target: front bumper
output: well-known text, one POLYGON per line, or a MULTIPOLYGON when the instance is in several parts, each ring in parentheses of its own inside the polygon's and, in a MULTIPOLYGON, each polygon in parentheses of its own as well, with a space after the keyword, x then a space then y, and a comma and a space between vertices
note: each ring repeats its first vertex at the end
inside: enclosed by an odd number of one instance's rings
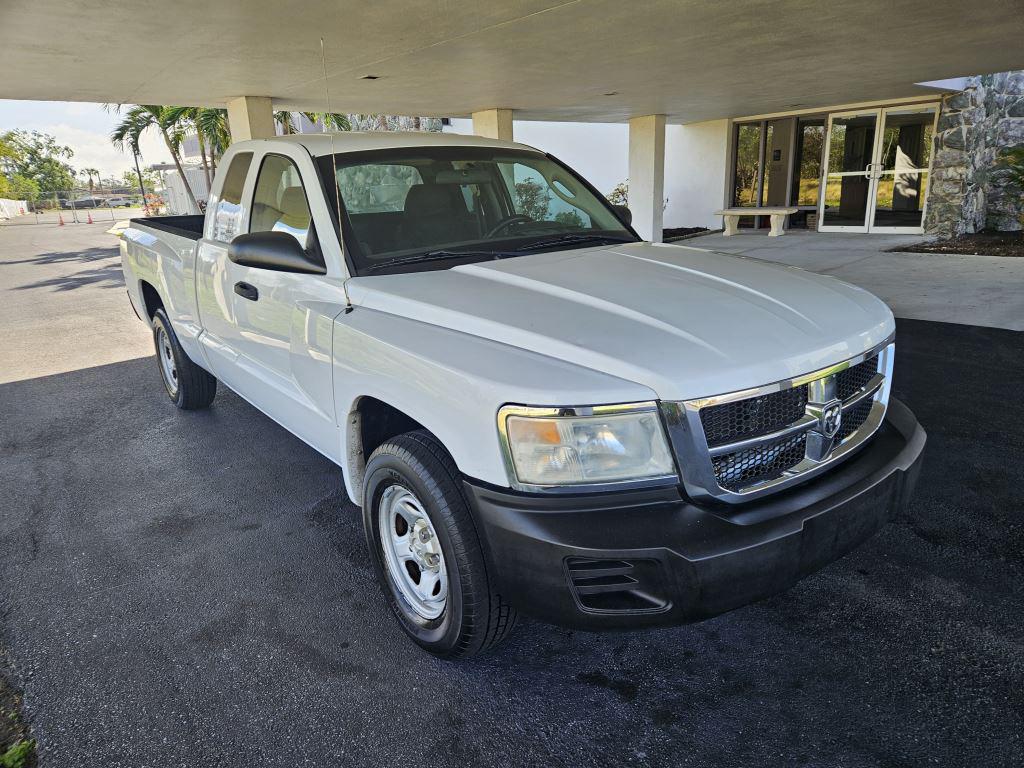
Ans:
POLYGON ((523 612, 554 623, 588 629, 677 624, 711 617, 782 591, 858 546, 908 503, 919 472, 926 435, 912 413, 900 401, 892 399, 883 426, 859 453, 817 479, 758 501, 731 507, 696 504, 682 496, 677 487, 570 496, 522 494, 466 482, 465 489, 477 519, 500 594, 523 612))

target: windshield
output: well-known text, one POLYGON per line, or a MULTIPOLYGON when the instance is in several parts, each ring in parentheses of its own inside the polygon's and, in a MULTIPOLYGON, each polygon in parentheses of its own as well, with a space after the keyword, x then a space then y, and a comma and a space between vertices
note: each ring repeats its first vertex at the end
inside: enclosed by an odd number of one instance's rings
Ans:
POLYGON ((522 255, 546 248, 566 248, 638 240, 635 234, 621 222, 607 202, 570 170, 547 156, 535 152, 474 147, 421 147, 338 154, 318 158, 323 179, 336 178, 337 189, 327 188, 329 205, 340 195, 345 245, 358 275, 445 268, 464 263, 522 255))

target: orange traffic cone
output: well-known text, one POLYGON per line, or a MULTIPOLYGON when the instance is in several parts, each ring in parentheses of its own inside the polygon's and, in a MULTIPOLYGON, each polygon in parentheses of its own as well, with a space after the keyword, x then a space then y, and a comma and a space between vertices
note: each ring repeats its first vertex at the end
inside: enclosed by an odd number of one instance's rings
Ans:
POLYGON ((59 221, 59 226, 64 226, 65 224, 64 220, 63 219, 62 214, 58 213, 59 221))
POLYGON ((93 221, 91 216, 91 212, 87 214, 87 223, 89 224, 93 224, 93 221))

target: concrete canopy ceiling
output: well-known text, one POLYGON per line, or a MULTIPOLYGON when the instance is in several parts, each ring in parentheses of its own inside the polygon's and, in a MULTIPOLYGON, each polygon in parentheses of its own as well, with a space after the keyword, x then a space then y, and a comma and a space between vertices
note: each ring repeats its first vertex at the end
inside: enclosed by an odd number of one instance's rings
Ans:
POLYGON ((665 113, 672 123, 775 112, 792 108, 904 97, 924 92, 915 82, 1024 68, 1024 0, 867 0, 813 3, 806 0, 567 0, 248 0, 175 0, 171 2, 127 2, 123 0, 1 0, 0 5, 0 98, 219 106, 240 95, 272 96, 276 108, 323 111, 325 102, 319 39, 324 36, 332 112, 462 116, 490 106, 514 108, 518 119, 621 121, 637 115, 665 113))

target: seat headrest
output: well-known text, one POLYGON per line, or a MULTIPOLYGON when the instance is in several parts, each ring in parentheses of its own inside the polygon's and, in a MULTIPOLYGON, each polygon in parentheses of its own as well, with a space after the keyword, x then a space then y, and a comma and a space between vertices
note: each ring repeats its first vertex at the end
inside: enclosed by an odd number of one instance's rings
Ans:
POLYGON ((405 198, 404 207, 405 213, 418 217, 426 217, 453 213, 455 209, 455 203, 452 192, 456 189, 450 185, 436 185, 418 184, 410 187, 405 198))

